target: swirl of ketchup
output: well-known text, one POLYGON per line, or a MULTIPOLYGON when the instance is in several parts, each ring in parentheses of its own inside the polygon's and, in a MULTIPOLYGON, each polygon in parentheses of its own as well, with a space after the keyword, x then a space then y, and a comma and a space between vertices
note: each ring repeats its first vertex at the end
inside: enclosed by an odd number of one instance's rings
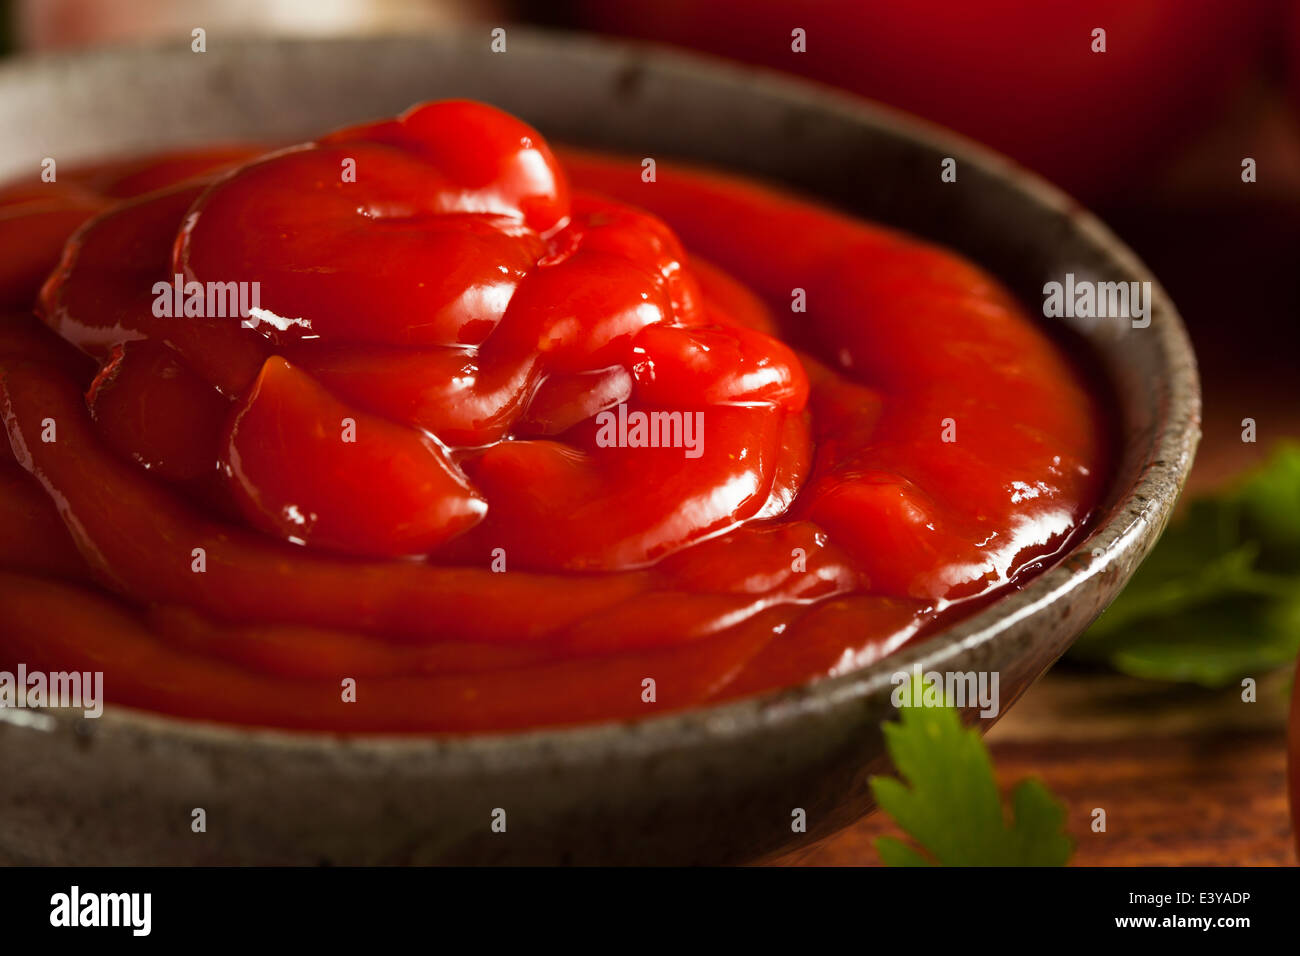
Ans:
POLYGON ((0 406, 14 456, 0 476, 0 663, 103 669, 109 699, 168 713, 260 725, 356 731, 475 731, 636 717, 830 674, 871 661, 1036 572, 1082 527, 1095 504, 1107 464, 1104 419, 1082 377, 994 280, 954 255, 752 183, 672 166, 653 184, 628 160, 552 150, 536 130, 489 106, 446 100, 277 151, 230 146, 78 171, 47 196, 31 183, 0 191, 0 243, 18 245, 15 215, 42 240, 0 272, 0 406), (813 305, 780 324, 769 309, 799 289, 813 305), (354 703, 339 700, 343 678, 364 684, 354 703))

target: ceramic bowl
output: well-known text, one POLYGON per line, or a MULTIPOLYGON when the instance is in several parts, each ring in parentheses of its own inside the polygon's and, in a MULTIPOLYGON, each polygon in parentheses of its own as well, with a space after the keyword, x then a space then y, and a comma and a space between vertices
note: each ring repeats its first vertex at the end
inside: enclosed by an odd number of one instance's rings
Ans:
POLYGON ((62 864, 556 862, 709 863, 751 860, 806 846, 871 810, 867 775, 888 770, 879 725, 891 715, 891 675, 906 669, 999 671, 1004 711, 1071 643, 1118 592, 1159 536, 1185 480, 1199 433, 1199 394, 1193 355, 1176 310, 1142 263, 1097 220, 1041 180, 970 142, 885 108, 810 84, 662 49, 510 29, 506 54, 492 53, 487 28, 467 33, 328 40, 210 38, 207 53, 192 53, 187 44, 7 62, 0 70, 0 178, 33 171, 45 155, 73 161, 214 140, 292 141, 350 122, 391 115, 420 100, 475 97, 520 115, 555 140, 645 155, 674 155, 760 176, 957 249, 993 271, 1028 303, 1041 303, 1043 283, 1071 272, 1101 280, 1152 281, 1150 327, 1113 322, 1080 329, 1109 379, 1123 442, 1112 485, 1091 535, 1049 571, 960 623, 862 670, 748 699, 637 722, 457 738, 347 738, 206 725, 110 706, 98 721, 63 712, 0 712, 0 861, 62 864), (942 184, 937 173, 945 156, 958 160, 959 182, 942 184), (206 810, 207 832, 191 831, 192 809, 206 810), (792 832, 793 808, 806 810, 807 832, 792 832), (505 834, 490 828, 495 808, 507 810, 505 834))

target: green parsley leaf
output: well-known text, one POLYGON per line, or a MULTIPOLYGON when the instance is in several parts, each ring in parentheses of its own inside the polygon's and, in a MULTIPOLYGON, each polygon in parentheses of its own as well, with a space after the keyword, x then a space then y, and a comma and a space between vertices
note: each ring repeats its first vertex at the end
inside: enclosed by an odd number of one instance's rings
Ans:
POLYGON ((1249 475, 1242 483, 1235 496, 1244 536, 1261 544, 1261 566, 1300 577, 1300 443, 1284 442, 1277 447, 1266 466, 1249 475))
POLYGON ((900 711, 900 720, 882 727, 890 756, 902 779, 871 777, 870 784, 876 801, 920 847, 889 837, 880 837, 875 845, 884 863, 891 866, 923 866, 935 863, 951 866, 1065 865, 1074 847, 1064 830, 1065 810, 1041 782, 1031 779, 1020 782, 1013 791, 1010 823, 1002 804, 989 754, 976 730, 964 728, 955 709, 945 706, 925 706, 918 691, 900 711))
POLYGON ((1282 442, 1265 465, 1220 495, 1192 502, 1186 513, 1173 523, 1120 596, 1070 651, 1073 659, 1105 662, 1123 672, 1148 679, 1192 682, 1215 688, 1288 664, 1300 650, 1300 444, 1282 442))

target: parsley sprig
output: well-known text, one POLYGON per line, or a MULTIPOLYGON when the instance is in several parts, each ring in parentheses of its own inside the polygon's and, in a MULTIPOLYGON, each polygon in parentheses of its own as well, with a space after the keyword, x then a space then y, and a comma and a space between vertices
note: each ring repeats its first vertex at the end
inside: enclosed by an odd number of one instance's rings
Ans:
POLYGON ((1104 662, 1125 673, 1144 678, 1221 686, 1291 663, 1300 649, 1300 443, 1280 443, 1266 464, 1221 494, 1193 501, 1184 515, 1173 523, 1127 587, 1070 652, 1073 659, 1104 662))
POLYGON ((872 777, 870 784, 877 803, 914 839, 916 846, 891 837, 878 837, 875 848, 889 866, 954 866, 1065 865, 1074 847, 1064 830, 1065 808, 1039 780, 1021 780, 1011 794, 1011 814, 1004 809, 988 751, 976 730, 964 728, 956 711, 949 706, 925 706, 918 688, 899 710, 900 721, 883 725, 888 752, 902 779, 872 777))

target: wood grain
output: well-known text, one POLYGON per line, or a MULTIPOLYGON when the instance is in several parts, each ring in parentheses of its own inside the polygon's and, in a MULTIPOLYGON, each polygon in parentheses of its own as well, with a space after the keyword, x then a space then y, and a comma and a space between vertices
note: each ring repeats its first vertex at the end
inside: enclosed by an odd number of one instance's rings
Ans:
MULTIPOLYGON (((1081 674, 1058 670, 1041 679, 987 736, 1002 787, 1007 788, 1026 776, 1039 776, 1068 807, 1068 829, 1076 842, 1075 865, 1294 865, 1296 861, 1286 797, 1285 718, 1288 687, 1284 674, 1262 680, 1255 703, 1242 702, 1239 688, 1216 691, 1160 685, 1107 674, 1081 674), (1092 832, 1093 808, 1106 810, 1106 832, 1092 832)), ((775 862, 799 865, 878 865, 873 839, 898 832, 886 815, 876 813, 817 845, 775 862)))

